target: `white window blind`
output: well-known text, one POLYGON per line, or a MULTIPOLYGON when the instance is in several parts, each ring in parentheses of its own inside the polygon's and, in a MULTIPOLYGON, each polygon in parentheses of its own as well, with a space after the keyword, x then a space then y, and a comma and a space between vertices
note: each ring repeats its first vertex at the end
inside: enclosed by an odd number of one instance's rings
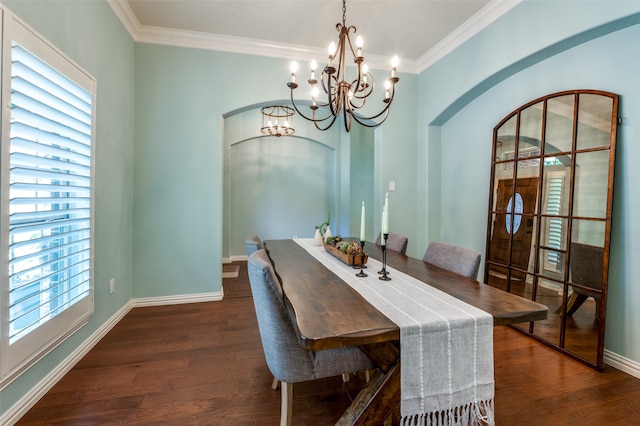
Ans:
POLYGON ((91 79, 80 84, 33 52, 31 48, 64 64, 62 68, 75 66, 28 31, 16 31, 15 38, 26 41, 12 39, 10 65, 10 93, 4 92, 10 102, 8 142, 3 131, 3 153, 9 152, 8 188, 2 183, 3 192, 8 189, 8 223, 3 213, 3 223, 8 224, 2 234, 3 244, 7 252, 3 276, 3 293, 7 300, 3 312, 3 340, 2 377, 12 376, 24 369, 84 323, 93 310, 93 241, 93 125, 94 83, 91 79))
MULTIPOLYGON (((547 228, 545 231, 547 242, 547 246, 552 250, 548 250, 544 265, 547 270, 556 271, 561 271, 563 268, 561 252, 562 248, 563 230, 563 220, 559 217, 549 217, 547 221, 547 228)), ((562 208, 562 195, 564 184, 564 172, 557 172, 549 175, 546 191, 548 195, 546 213, 550 215, 560 215, 562 208)))

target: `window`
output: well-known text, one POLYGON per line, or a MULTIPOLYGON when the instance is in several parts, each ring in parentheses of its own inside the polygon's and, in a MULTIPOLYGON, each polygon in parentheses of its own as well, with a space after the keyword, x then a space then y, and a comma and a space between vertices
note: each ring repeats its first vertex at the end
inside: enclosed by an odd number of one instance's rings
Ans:
POLYGON ((545 222, 544 234, 542 237, 546 244, 544 244, 547 248, 546 256, 544 258, 544 268, 550 271, 558 272, 562 272, 564 268, 564 258, 561 254, 563 250, 564 228, 562 215, 563 211, 562 205, 563 201, 563 189, 566 172, 562 171, 556 172, 549 172, 545 190, 546 198, 546 209, 545 214, 550 215, 545 222))
POLYGON ((2 216, 2 341, 1 376, 2 384, 10 381, 85 323, 93 308, 93 157, 95 80, 15 19, 9 19, 4 28, 3 39, 5 58, 3 71, 3 103, 11 106, 3 111, 1 190, 3 195, 1 208, 2 216))

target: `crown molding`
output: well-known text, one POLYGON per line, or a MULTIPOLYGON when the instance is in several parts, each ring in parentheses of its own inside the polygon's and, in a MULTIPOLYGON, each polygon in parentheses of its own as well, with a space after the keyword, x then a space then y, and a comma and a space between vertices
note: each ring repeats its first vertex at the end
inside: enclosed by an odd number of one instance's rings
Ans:
POLYGON ((418 73, 422 72, 454 50, 512 9, 524 0, 491 0, 488 4, 437 44, 417 60, 417 67, 418 73))
POLYGON ((111 7, 114 12, 130 35, 136 42, 136 36, 138 32, 141 27, 141 25, 126 0, 106 0, 111 7))
MULTIPOLYGON (((262 40, 164 28, 141 25, 126 0, 106 0, 135 42, 220 51, 278 58, 302 60, 310 60, 326 55, 324 49, 292 44, 272 42, 262 40)), ((423 71, 454 50, 521 2, 523 0, 491 0, 487 5, 417 60, 408 60, 401 57, 401 64, 402 72, 417 74, 423 71)), ((385 70, 389 68, 389 58, 379 55, 367 55, 367 62, 372 69, 380 69, 385 70)))

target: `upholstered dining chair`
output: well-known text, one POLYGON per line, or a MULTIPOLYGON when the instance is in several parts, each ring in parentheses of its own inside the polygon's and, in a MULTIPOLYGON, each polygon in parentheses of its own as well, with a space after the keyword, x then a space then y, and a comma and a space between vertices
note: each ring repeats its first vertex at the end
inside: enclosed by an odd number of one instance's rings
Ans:
MULTIPOLYGON (((284 302, 283 291, 269 258, 264 250, 257 250, 250 255, 248 261, 248 272, 262 345, 268 368, 281 385, 281 426, 291 425, 293 393, 292 384, 322 378, 341 375, 345 371, 360 371, 374 368, 373 364, 356 346, 318 351, 308 351, 303 348, 298 340, 284 302)), ((275 380, 271 387, 278 386, 275 380)))
MULTIPOLYGON (((386 248, 394 251, 399 252, 404 255, 406 251, 408 243, 408 238, 403 235, 398 233, 390 232, 386 241, 386 248)), ((375 241, 376 246, 381 246, 381 233, 379 233, 375 241)))
POLYGON ((570 261, 571 282, 581 285, 588 288, 572 287, 573 292, 570 296, 567 305, 566 316, 572 316, 583 303, 591 296, 595 299, 596 304, 595 319, 599 318, 602 284, 604 252, 604 248, 585 244, 572 242, 571 244, 570 261))
POLYGON ((247 256, 251 255, 254 252, 261 249, 264 249, 264 245, 261 239, 258 235, 254 235, 247 237, 245 241, 245 245, 247 256))
POLYGON ((473 250, 441 242, 431 242, 428 246, 424 256, 423 261, 459 274, 475 279, 477 279, 481 258, 481 254, 473 250))

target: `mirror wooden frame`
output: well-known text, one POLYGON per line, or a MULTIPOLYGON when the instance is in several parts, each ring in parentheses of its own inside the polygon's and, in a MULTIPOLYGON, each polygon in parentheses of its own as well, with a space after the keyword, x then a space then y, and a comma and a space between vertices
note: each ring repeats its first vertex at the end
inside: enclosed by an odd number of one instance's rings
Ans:
POLYGON ((548 320, 513 326, 520 331, 598 370, 604 367, 604 343, 614 171, 618 105, 618 94, 595 90, 575 90, 555 93, 531 101, 510 113, 494 128, 493 137, 484 278, 485 283, 545 304, 550 308, 548 320))

